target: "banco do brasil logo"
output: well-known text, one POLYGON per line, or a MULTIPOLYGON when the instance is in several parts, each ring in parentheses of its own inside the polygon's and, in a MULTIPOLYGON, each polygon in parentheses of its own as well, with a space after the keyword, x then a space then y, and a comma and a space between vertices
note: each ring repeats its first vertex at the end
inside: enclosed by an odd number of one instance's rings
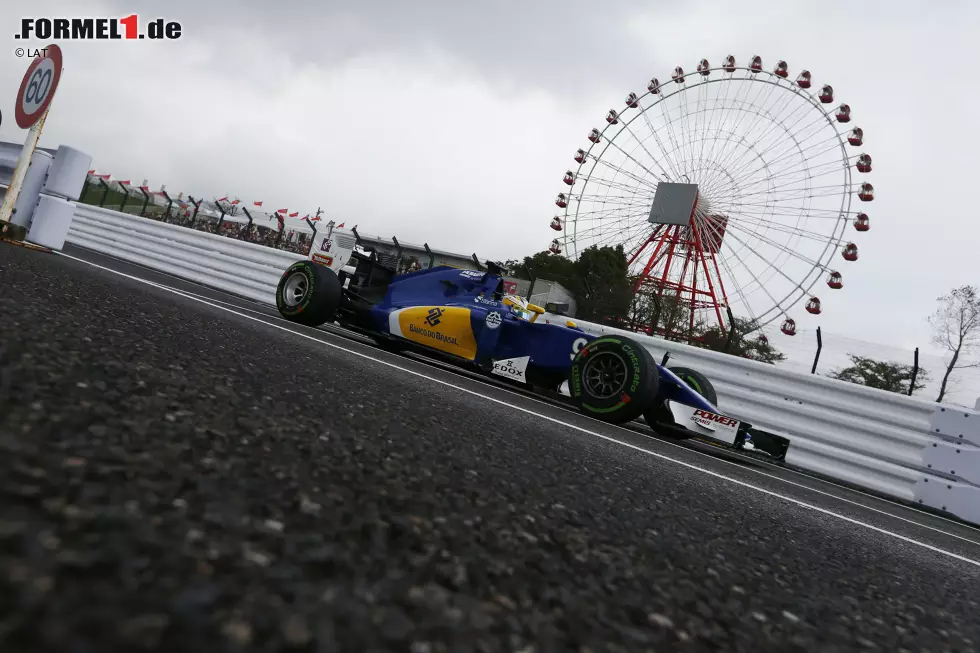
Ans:
POLYGON ((439 324, 444 311, 439 308, 434 308, 429 310, 425 321, 430 327, 434 327, 439 324))

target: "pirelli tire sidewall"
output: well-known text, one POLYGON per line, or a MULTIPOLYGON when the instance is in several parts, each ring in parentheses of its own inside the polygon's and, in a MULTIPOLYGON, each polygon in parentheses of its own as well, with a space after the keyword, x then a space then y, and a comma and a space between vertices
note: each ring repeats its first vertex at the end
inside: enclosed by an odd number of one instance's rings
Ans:
POLYGON ((343 289, 335 273, 327 267, 316 264, 309 260, 297 261, 285 271, 277 285, 276 294, 277 307, 281 315, 288 320, 310 326, 318 326, 333 319, 340 305, 343 289), (296 305, 290 307, 283 298, 287 280, 297 273, 301 273, 306 277, 307 287, 306 293, 296 305))
POLYGON ((659 371, 649 351, 633 340, 619 336, 603 336, 592 341, 580 350, 572 361, 568 374, 569 392, 572 400, 582 413, 610 423, 625 423, 637 419, 655 399, 659 385, 659 371), (590 393, 587 384, 582 382, 584 370, 590 357, 603 352, 616 353, 627 367, 626 384, 619 393, 610 397, 598 397, 590 393))

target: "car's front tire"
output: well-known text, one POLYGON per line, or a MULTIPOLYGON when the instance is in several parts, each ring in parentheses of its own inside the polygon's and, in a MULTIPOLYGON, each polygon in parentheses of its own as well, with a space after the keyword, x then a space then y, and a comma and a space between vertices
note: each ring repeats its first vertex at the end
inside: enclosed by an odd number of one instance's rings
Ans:
MULTIPOLYGON (((682 367, 672 367, 668 369, 714 406, 718 406, 718 398, 715 390, 707 377, 693 369, 682 367)), ((643 415, 646 422, 655 432, 657 423, 668 427, 673 427, 677 424, 667 400, 660 402, 653 402, 646 410, 643 415)), ((657 434, 671 439, 680 440, 688 439, 697 434, 692 431, 669 428, 665 428, 662 433, 657 434)))
POLYGON ((633 340, 619 336, 603 336, 591 341, 576 354, 568 373, 569 390, 572 400, 582 413, 610 423, 626 423, 638 418, 655 399, 659 384, 659 371, 649 351, 633 340))
POLYGON ((706 376, 695 370, 683 367, 670 367, 669 370, 714 406, 718 406, 718 396, 713 386, 706 376))
POLYGON ((332 320, 335 316, 341 302, 343 290, 339 280, 334 272, 328 268, 308 260, 296 262, 287 269, 277 285, 276 296, 277 307, 282 317, 290 321, 309 326, 318 326, 332 320))

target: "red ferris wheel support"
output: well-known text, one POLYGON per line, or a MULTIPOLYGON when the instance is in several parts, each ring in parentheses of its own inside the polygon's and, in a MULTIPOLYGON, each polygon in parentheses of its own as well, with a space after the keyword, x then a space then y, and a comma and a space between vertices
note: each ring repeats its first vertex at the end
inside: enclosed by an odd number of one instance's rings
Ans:
MULTIPOLYGON (((687 225, 658 225, 644 242, 629 258, 630 267, 652 247, 652 251, 642 271, 634 280, 633 293, 654 294, 661 298, 668 292, 676 298, 678 303, 689 308, 689 331, 693 332, 697 312, 707 310, 715 315, 720 329, 727 330, 724 316, 728 308, 728 300, 717 258, 727 221, 725 216, 712 215, 703 217, 695 213, 687 225)), ((657 332, 667 337, 679 335, 661 327, 657 332)))

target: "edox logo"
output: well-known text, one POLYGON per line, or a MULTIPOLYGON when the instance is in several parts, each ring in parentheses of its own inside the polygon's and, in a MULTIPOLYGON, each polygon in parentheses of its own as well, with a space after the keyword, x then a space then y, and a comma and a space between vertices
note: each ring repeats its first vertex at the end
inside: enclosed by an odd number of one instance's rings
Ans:
POLYGON ((444 311, 439 308, 434 308, 429 310, 425 321, 430 327, 434 327, 439 324, 444 311))

